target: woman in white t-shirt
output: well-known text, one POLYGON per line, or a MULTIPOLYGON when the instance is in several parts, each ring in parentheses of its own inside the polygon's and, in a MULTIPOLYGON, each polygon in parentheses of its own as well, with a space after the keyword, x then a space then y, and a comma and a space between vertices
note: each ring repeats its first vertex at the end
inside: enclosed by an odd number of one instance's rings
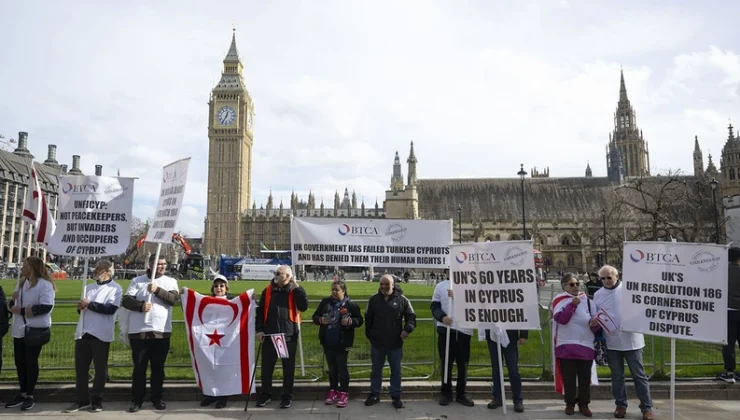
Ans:
POLYGON ((22 411, 30 410, 34 405, 34 393, 39 374, 39 366, 38 362, 42 347, 50 340, 51 312, 53 308, 56 288, 42 259, 35 257, 27 257, 21 269, 21 280, 18 290, 13 293, 13 300, 9 303, 10 309, 14 316, 11 328, 11 334, 13 338, 15 362, 19 383, 20 391, 13 400, 5 404, 6 409, 20 406, 22 411))

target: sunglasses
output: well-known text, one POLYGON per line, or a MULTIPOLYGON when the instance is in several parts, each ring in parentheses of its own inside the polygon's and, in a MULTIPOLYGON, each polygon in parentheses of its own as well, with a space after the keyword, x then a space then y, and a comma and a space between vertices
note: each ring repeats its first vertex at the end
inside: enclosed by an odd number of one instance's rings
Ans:
POLYGON ((611 276, 608 276, 604 277, 600 277, 600 280, 611 280, 612 278, 611 276))
POLYGON ((579 283, 568 283, 567 285, 570 287, 578 287, 579 285, 579 283))

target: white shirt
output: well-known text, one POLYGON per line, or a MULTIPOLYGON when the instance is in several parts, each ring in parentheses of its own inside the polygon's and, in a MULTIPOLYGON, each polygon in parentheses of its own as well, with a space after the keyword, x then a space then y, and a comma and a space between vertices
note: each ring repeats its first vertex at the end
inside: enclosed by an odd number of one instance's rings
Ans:
MULTIPOLYGON (((30 287, 30 282, 26 280, 23 283, 18 300, 15 305, 25 308, 30 305, 54 305, 55 293, 53 284, 49 281, 43 279, 39 279, 35 287, 30 287)), ((14 314, 11 329, 11 336, 15 338, 23 338, 25 335, 25 326, 37 328, 45 328, 51 326, 51 312, 37 316, 25 316, 26 322, 24 325, 24 316, 14 314)))
MULTIPOLYGON (((115 313, 109 315, 92 311, 88 308, 81 313, 82 328, 77 330, 77 340, 87 332, 104 342, 112 342, 114 338, 115 313)), ((122 287, 113 281, 103 284, 93 283, 86 286, 85 293, 85 297, 90 303, 109 304, 120 307, 122 291, 122 287)))
POLYGON ((611 289, 603 287, 594 293, 594 301, 598 307, 602 309, 612 318, 618 329, 609 334, 605 334, 608 350, 629 351, 641 349, 645 346, 644 337, 642 333, 627 332, 621 330, 621 315, 619 307, 619 303, 623 294, 623 282, 620 282, 615 288, 611 289))
MULTIPOLYGON (((451 288, 449 280, 445 280, 436 285, 431 302, 440 302, 442 310, 451 318, 453 319, 453 322, 450 328, 467 335, 472 335, 474 329, 462 328, 457 323, 454 319, 453 315, 454 307, 454 298, 448 298, 448 290, 451 288)), ((447 325, 439 321, 435 324, 438 326, 447 327, 447 325)))
MULTIPOLYGON (((156 296, 147 291, 147 287, 151 279, 145 274, 132 280, 125 294, 127 296, 133 296, 136 300, 144 302, 148 301, 148 296, 152 294, 152 307, 149 313, 130 311, 128 334, 134 334, 142 332, 171 332, 172 306, 164 302, 156 296)), ((163 290, 179 292, 177 280, 168 276, 161 276, 154 280, 157 286, 163 290)))

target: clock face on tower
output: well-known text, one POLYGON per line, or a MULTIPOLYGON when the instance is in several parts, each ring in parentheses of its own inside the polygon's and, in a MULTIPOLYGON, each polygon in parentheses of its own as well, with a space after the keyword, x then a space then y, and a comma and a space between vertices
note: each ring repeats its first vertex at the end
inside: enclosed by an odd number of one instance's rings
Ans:
POLYGON ((223 106, 217 111, 216 118, 220 125, 227 126, 231 125, 235 121, 236 117, 236 112, 232 107, 228 106, 223 106))

